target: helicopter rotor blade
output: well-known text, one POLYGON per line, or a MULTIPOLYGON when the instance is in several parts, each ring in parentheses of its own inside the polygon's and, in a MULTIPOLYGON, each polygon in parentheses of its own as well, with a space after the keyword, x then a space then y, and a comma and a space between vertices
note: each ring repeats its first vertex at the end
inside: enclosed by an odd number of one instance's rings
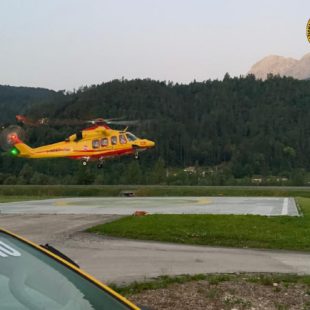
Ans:
POLYGON ((85 121, 81 120, 73 119, 51 119, 53 120, 49 120, 49 125, 60 126, 65 126, 63 125, 72 126, 77 126, 85 124, 85 121))
POLYGON ((37 127, 42 126, 80 126, 86 123, 94 125, 97 125, 106 124, 126 126, 139 124, 141 122, 138 120, 126 120, 124 116, 122 117, 103 119, 105 118, 98 118, 90 120, 68 119, 52 119, 45 117, 40 118, 35 120, 30 119, 27 117, 23 115, 17 115, 16 117, 17 121, 29 126, 37 127))
POLYGON ((107 119, 99 118, 92 120, 85 121, 87 122, 85 123, 95 124, 93 125, 97 124, 120 125, 133 125, 139 123, 139 121, 137 120, 125 120, 125 118, 123 117, 119 118, 113 118, 107 119))
POLYGON ((118 121, 122 121, 126 119, 126 117, 122 116, 123 117, 109 118, 105 119, 106 122, 118 121))
POLYGON ((107 124, 122 125, 126 126, 129 125, 127 126, 131 125, 135 125, 141 122, 137 120, 125 120, 123 121, 108 121, 107 124))

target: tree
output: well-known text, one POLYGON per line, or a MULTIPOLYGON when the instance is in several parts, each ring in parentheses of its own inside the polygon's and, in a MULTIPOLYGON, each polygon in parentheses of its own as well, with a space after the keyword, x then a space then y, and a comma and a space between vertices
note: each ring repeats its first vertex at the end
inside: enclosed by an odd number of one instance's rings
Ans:
POLYGON ((25 183, 29 183, 31 178, 33 177, 34 171, 32 167, 31 168, 30 164, 26 163, 23 167, 19 174, 19 178, 23 180, 24 180, 25 183))
POLYGON ((150 176, 150 183, 153 184, 165 184, 166 182, 166 174, 165 163, 163 159, 161 158, 159 158, 155 164, 150 176))
POLYGON ((132 160, 126 168, 123 176, 121 179, 121 183, 126 184, 140 184, 142 180, 142 172, 138 161, 136 160, 132 160))

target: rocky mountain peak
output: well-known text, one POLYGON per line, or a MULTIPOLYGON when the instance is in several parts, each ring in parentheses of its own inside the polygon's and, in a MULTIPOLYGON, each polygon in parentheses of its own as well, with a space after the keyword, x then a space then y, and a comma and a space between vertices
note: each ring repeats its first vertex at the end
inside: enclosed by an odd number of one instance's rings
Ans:
POLYGON ((248 73, 250 74, 254 74, 257 78, 262 79, 266 79, 268 74, 272 73, 271 74, 283 76, 289 76, 298 79, 306 79, 310 78, 310 53, 308 53, 299 60, 289 57, 285 57, 277 55, 270 55, 262 59, 256 63, 252 66, 248 73))

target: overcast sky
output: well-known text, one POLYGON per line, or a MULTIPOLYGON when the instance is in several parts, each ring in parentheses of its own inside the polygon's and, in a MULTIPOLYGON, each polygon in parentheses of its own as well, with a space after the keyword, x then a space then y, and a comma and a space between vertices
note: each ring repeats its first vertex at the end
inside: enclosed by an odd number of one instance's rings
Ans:
POLYGON ((72 90, 83 85, 97 84, 117 78, 148 78, 187 83, 194 80, 221 79, 228 71, 232 76, 245 74, 253 64, 266 55, 275 54, 299 58, 310 51, 310 45, 306 38, 306 24, 310 16, 310 1, 276 0, 217 0, 50 0, 0 0, 0 84, 23 86, 45 87, 57 90, 62 89, 72 90))

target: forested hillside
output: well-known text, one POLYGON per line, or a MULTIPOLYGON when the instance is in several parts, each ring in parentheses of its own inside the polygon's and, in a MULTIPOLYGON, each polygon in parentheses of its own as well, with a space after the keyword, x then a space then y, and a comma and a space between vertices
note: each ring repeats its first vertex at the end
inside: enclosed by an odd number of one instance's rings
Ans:
POLYGON ((29 108, 34 105, 43 105, 48 102, 52 100, 63 96, 62 92, 56 92, 51 90, 40 88, 20 87, 16 87, 0 85, 0 123, 11 122, 15 122, 15 114, 21 114, 26 113, 29 108))
MULTIPOLYGON (((149 80, 116 80, 96 86, 84 87, 73 93, 65 95, 58 93, 47 100, 28 111, 29 116, 36 117, 87 119, 99 117, 123 117, 141 120, 139 125, 129 129, 138 135, 157 141, 156 149, 142 154, 140 162, 129 159, 114 160, 106 163, 103 171, 97 171, 95 167, 83 168, 79 162, 71 162, 66 160, 38 161, 30 161, 5 157, 1 157, 2 176, 0 182, 9 183, 82 183, 115 184, 119 183, 176 184, 249 184, 255 177, 259 183, 277 184, 283 182, 287 184, 307 184, 307 174, 310 170, 310 81, 299 81, 291 78, 269 77, 266 81, 257 80, 251 75, 244 78, 230 78, 227 73, 223 81, 206 81, 201 83, 195 82, 185 85, 149 80), (191 165, 192 169, 183 169, 191 165)), ((63 139, 76 129, 67 126, 59 128, 28 129, 30 145, 38 145, 63 139)))

